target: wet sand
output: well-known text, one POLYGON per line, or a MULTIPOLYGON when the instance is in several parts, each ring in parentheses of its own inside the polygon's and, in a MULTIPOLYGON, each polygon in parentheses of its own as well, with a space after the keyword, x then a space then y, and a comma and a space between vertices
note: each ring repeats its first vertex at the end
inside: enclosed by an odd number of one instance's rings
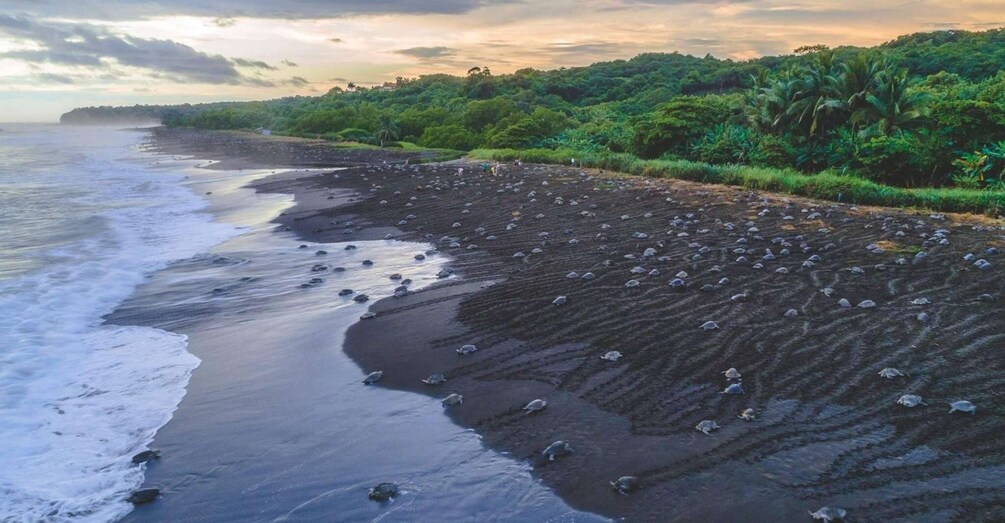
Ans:
POLYGON ((410 154, 336 150, 323 144, 248 138, 233 134, 162 130, 155 133, 165 150, 264 165, 350 165, 340 173, 263 181, 259 190, 295 193, 298 204, 278 220, 310 242, 385 237, 438 243, 458 277, 403 299, 388 298, 372 306, 378 317, 349 328, 346 351, 365 371, 384 370, 383 386, 442 397, 453 391, 464 395, 464 403, 447 411, 460 425, 473 428, 493 447, 535 464, 535 473, 574 507, 633 521, 808 521, 807 512, 826 506, 844 507, 854 521, 991 521, 1005 519, 1005 446, 997 436, 1005 426, 999 390, 1005 358, 998 349, 1003 340, 1001 256, 984 250, 1004 244, 1000 224, 982 219, 849 206, 723 187, 632 178, 569 167, 506 165, 498 177, 486 176, 474 164, 401 165, 410 154), (540 450, 559 438, 570 442, 576 452, 551 463, 541 459, 540 450), (607 483, 623 474, 641 477, 642 489, 627 496, 618 495, 607 483), (742 372, 743 395, 719 394, 729 383, 721 373, 732 366, 742 372), (948 414, 948 402, 963 399, 976 403, 976 414, 948 414), (332 188, 351 189, 361 196, 347 203, 327 199, 332 188), (907 393, 922 395, 927 404, 910 409, 895 403, 907 393), (520 409, 535 397, 548 400, 547 409, 529 416, 520 409), (694 429, 700 420, 715 420, 722 428, 708 436, 694 429), (446 384, 432 387, 419 381, 433 373, 445 373, 446 384), (963 258, 969 252, 992 263, 985 272, 963 258), (877 375, 882 368, 897 367, 905 376, 889 380, 877 375), (736 416, 747 407, 756 410, 756 421, 743 421, 736 416), (625 356, 618 362, 603 361, 600 356, 615 349, 625 356), (455 349, 476 343, 479 352, 463 357, 455 349), (570 272, 595 274, 595 279, 567 278, 570 272), (668 285, 683 270, 683 288, 668 285), (811 268, 802 265, 813 254, 821 258, 811 268), (718 330, 700 329, 705 321, 717 322, 718 330), (865 300, 876 302, 872 309, 854 306, 865 300))

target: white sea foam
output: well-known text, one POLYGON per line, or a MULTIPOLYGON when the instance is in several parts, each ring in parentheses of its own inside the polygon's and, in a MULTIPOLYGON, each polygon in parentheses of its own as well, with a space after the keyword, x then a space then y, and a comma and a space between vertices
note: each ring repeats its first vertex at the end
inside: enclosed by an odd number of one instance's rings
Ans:
POLYGON ((234 227, 218 224, 204 211, 205 202, 181 184, 183 175, 165 170, 150 171, 134 150, 141 134, 116 131, 28 127, 6 132, 0 143, 0 176, 0 250, 0 264, 16 268, 0 286, 0 521, 110 521, 131 510, 124 498, 143 481, 143 468, 131 465, 131 456, 146 447, 180 402, 192 371, 200 361, 186 351, 186 337, 152 328, 104 325, 102 319, 135 290, 149 274, 176 260, 188 258, 238 233, 234 227), (4 257, 32 257, 35 263, 29 263, 4 257), (25 203, 28 192, 38 202, 25 203), (25 237, 42 245, 25 243, 25 237))

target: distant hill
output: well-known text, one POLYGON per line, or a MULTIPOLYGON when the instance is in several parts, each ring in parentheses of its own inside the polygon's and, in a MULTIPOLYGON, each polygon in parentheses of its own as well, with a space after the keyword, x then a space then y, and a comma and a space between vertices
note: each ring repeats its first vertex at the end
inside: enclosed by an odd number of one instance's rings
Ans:
MULTIPOLYGON (((752 74, 762 69, 775 72, 787 67, 805 62, 805 57, 796 55, 771 56, 745 61, 690 56, 677 53, 645 53, 631 59, 596 63, 588 66, 545 71, 527 69, 508 75, 495 76, 493 83, 479 82, 481 90, 456 93, 471 99, 482 99, 501 94, 510 94, 523 88, 533 88, 534 95, 527 98, 552 97, 579 107, 621 101, 623 111, 636 112, 650 109, 657 103, 673 95, 732 91, 750 86, 752 74)), ((907 35, 873 48, 843 47, 836 49, 840 57, 863 52, 884 55, 905 67, 915 76, 925 76, 944 71, 972 81, 979 81, 996 74, 1005 62, 1005 28, 979 32, 945 30, 907 35)), ((68 124, 127 123, 158 121, 185 121, 202 112, 246 106, 255 102, 218 103, 170 105, 138 105, 130 107, 95 107, 77 108, 61 116, 60 122, 68 124)), ((459 90, 466 78, 432 74, 421 79, 414 86, 459 90)), ((344 93, 336 87, 336 93, 349 95, 380 90, 383 98, 395 100, 395 89, 383 88, 356 88, 353 93, 344 93)), ((303 99, 309 103, 311 96, 274 100, 270 103, 288 106, 291 100, 303 99)))

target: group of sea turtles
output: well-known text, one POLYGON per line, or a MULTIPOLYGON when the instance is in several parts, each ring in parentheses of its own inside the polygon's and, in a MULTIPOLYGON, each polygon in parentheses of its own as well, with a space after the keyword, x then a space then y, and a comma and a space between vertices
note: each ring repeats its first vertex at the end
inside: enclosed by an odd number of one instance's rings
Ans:
MULTIPOLYGON (((722 372, 728 382, 720 394, 727 395, 743 395, 744 391, 740 373, 734 367, 722 372)), ((564 440, 557 440, 541 451, 550 462, 572 452, 572 446, 564 440)), ((618 493, 627 494, 640 488, 641 480, 634 476, 623 476, 609 483, 618 493)), ((659 276, 659 270, 637 266, 629 272, 634 276, 623 285, 629 288, 639 287, 644 276, 659 276)), ((846 517, 846 510, 838 508, 824 507, 809 514, 815 519, 830 521, 846 517)), ((789 254, 789 244, 776 237, 773 243, 780 244, 781 250, 777 255, 770 249, 764 249, 763 261, 767 262, 789 254)), ((868 309, 877 307, 876 301, 865 299, 856 304, 843 297, 838 303, 838 307, 868 309)), ((950 403, 950 413, 959 412, 975 414, 976 406, 969 401, 961 400, 950 403)), ((738 240, 739 247, 734 252, 741 255, 736 263, 746 263, 755 250, 746 247, 746 238, 738 240)), ((543 399, 535 399, 521 409, 527 414, 537 413, 546 408, 548 402, 543 399)), ((694 429, 708 435, 720 428, 715 420, 702 420, 694 429)), ((898 399, 898 404, 911 407, 925 404, 920 396, 907 394, 898 399)), ((753 234, 755 239, 760 239, 758 230, 752 221, 745 224, 725 224, 727 231, 746 226, 748 233, 753 234)), ((687 286, 688 273, 680 271, 670 283, 670 287, 682 288, 687 286)), ((882 378, 891 379, 906 375, 896 368, 884 368, 878 373, 882 378)), ((607 351, 599 358, 608 362, 617 362, 625 356, 620 351, 607 351)), ((754 408, 746 408, 736 416, 739 420, 752 421, 757 418, 754 408)), ((594 278, 593 273, 570 272, 564 276, 571 280, 586 280, 594 278)), ((819 255, 813 254, 803 262, 802 268, 812 268, 822 261, 819 255)), ((452 394, 442 401, 444 406, 461 404, 463 398, 458 394, 452 394)), ((709 320, 700 325, 701 330, 712 331, 720 328, 716 322, 709 320)), ((559 306, 567 304, 571 296, 559 295, 552 300, 553 305, 559 306)), ((466 345, 456 350, 461 355, 473 354, 477 349, 474 345, 466 345)), ((435 375, 424 381, 431 384, 441 383, 446 380, 440 375, 435 375)), ((696 250, 694 259, 698 259, 708 248, 692 243, 696 250)), ((648 248, 641 258, 652 259, 657 255, 656 249, 648 248)), ((555 201, 555 205, 578 205, 576 199, 568 202, 560 197, 555 201)), ((698 223, 695 217, 690 215, 680 219, 682 224, 698 223)), ((729 285, 729 279, 724 277, 714 286, 708 285, 704 287, 720 287, 729 285)), ((785 312, 785 317, 796 317, 800 315, 798 310, 790 309, 785 312)), ((748 296, 744 293, 733 295, 732 301, 742 301, 748 296)), ((933 241, 938 240, 945 244, 945 233, 933 235, 933 241)), ((636 239, 647 239, 649 234, 636 232, 632 237, 636 239)), ((849 269, 853 275, 865 274, 864 270, 858 267, 849 269)), ((791 249, 802 249, 804 253, 810 250, 805 242, 791 249)), ((522 260, 530 256, 521 251, 512 256, 522 260)), ((926 300, 914 300, 911 305, 924 305, 930 303, 926 300)), ((922 261, 927 254, 923 250, 916 258, 915 263, 922 261)), ((869 251, 875 253, 883 252, 879 246, 870 246, 869 251)), ((486 230, 475 231, 489 241, 496 237, 485 236, 486 230)), ((461 247, 456 238, 449 238, 452 247, 461 247)), ((610 225, 604 224, 601 228, 601 235, 605 236, 610 225)), ((808 214, 807 219, 819 219, 819 213, 808 214)), ((789 270, 783 267, 775 271, 780 274, 787 274, 789 270)), ((678 232, 677 238, 687 238, 688 232, 678 232)), ((511 222, 506 228, 508 232, 518 226, 511 222)), ((833 295, 833 289, 824 289, 827 296, 833 295)), ((755 263, 753 268, 763 268, 763 263, 755 263)), ((983 263, 980 269, 986 270, 986 261, 980 259, 983 263)), ((620 220, 630 220, 631 216, 623 215, 620 220)), ((531 254, 540 254, 541 249, 535 249, 531 254)), ((537 191, 532 191, 529 196, 534 199, 537 191)), ((462 227, 461 222, 456 222, 454 228, 462 227)), ((898 260, 897 264, 905 264, 907 260, 898 260)), ((579 243, 574 238, 569 244, 579 243)), ((834 247, 828 244, 823 250, 834 247)), ((547 233, 540 234, 547 240, 547 233)), ((542 218, 544 214, 539 214, 536 218, 542 218)), ((758 261, 751 258, 750 263, 758 261)))

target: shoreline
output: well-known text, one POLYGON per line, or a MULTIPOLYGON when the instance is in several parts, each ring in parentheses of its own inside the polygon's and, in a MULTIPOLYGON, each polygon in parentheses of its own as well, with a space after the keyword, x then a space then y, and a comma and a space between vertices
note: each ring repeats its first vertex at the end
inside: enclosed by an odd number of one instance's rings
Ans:
MULTIPOLYGON (((244 161, 304 155, 311 163, 342 156, 358 167, 299 180, 272 179, 253 185, 260 191, 294 192, 297 203, 277 221, 308 241, 343 241, 385 237, 437 243, 461 277, 400 299, 383 299, 371 307, 378 317, 349 327, 345 352, 366 371, 384 370, 382 386, 440 397, 451 391, 464 394, 465 403, 446 411, 459 425, 476 429, 488 445, 534 465, 534 474, 576 508, 632 520, 773 520, 802 517, 823 505, 844 506, 853 516, 893 520, 947 513, 966 514, 967 489, 982 488, 974 480, 1005 459, 1005 449, 995 445, 968 449, 967 440, 994 430, 996 399, 972 385, 976 370, 954 379, 954 369, 972 367, 959 353, 942 347, 961 346, 993 367, 996 358, 979 349, 995 341, 994 334, 971 325, 1002 326, 993 308, 975 300, 982 293, 1000 294, 1003 288, 994 271, 976 271, 959 261, 965 252, 982 252, 1002 240, 998 233, 901 211, 869 209, 722 187, 604 175, 599 171, 534 165, 506 166, 499 178, 479 175, 474 164, 402 166, 373 151, 327 151, 320 145, 244 140, 239 136, 183 130, 159 130, 159 144, 174 141, 222 158, 249 155, 244 161), (894 408, 897 395, 909 391, 941 399, 963 394, 984 406, 966 439, 945 422, 961 419, 894 408), (930 235, 940 228, 950 229, 950 246, 926 245, 927 261, 900 266, 892 259, 913 256, 921 232, 930 235), (934 479, 943 496, 920 502, 911 479, 920 469, 934 479), (577 452, 552 463, 540 458, 540 450, 558 438, 569 441, 577 452), (607 482, 623 475, 641 476, 644 488, 628 497, 615 494, 607 482), (728 366, 744 372, 744 396, 719 395, 728 366), (759 270, 750 267, 768 248, 781 251, 771 238, 780 236, 793 252, 759 270), (326 211, 327 189, 355 189, 362 197, 326 211), (892 385, 874 375, 881 366, 906 366, 910 380, 892 385), (938 451, 924 462, 874 468, 928 446, 938 451), (838 298, 876 301, 880 310, 838 309, 838 298), (693 430, 699 419, 716 419, 723 428, 709 437, 693 430), (536 397, 548 399, 548 409, 528 417, 519 408, 536 397), (746 238, 750 263, 734 263, 739 238, 746 238), (449 381, 435 389, 419 380, 440 371, 449 381), (680 270, 689 273, 681 291, 666 286, 680 270), (459 356, 454 349, 472 342, 480 348, 473 356, 459 356), (620 362, 605 362, 598 357, 611 349, 626 355, 620 362), (824 259, 810 270, 799 265, 814 252, 824 259), (747 407, 757 410, 755 423, 735 419, 747 407), (592 281, 565 278, 571 271, 596 273, 592 281), (915 315, 924 309, 934 320, 919 329, 915 315), (889 252, 871 255, 865 247, 882 241, 889 252), (936 305, 923 309, 908 302, 929 296, 936 305), (709 319, 721 327, 710 333, 697 327, 709 319), (864 277, 849 276, 848 267, 867 267, 864 277), (448 248, 443 236, 456 237, 462 248, 448 248), (728 298, 737 293, 750 295, 742 305, 728 298), (832 299, 819 291, 826 286, 839 290, 832 299), (564 306, 550 304, 559 295, 569 296, 564 306), (968 470, 971 480, 953 477, 957 470, 968 470), (624 288, 630 278, 641 282, 637 288, 624 288), (789 307, 798 310, 795 318, 783 317, 789 307), (715 285, 724 276, 734 281, 715 285)), ((983 509, 1001 500, 1000 494, 985 494, 978 502, 983 509)))
MULTIPOLYGON (((379 390, 361 385, 362 371, 342 351, 343 330, 369 308, 333 294, 344 284, 376 299, 390 294, 396 283, 381 275, 392 266, 424 288, 437 280, 421 268, 443 257, 429 254, 432 262, 411 259, 428 242, 381 242, 391 228, 355 228, 351 240, 360 249, 342 253, 343 235, 318 234, 311 220, 298 220, 304 212, 343 205, 354 200, 356 191, 308 189, 333 169, 268 174, 242 186, 256 194, 285 192, 288 204, 246 234, 216 248, 211 259, 185 261, 158 275, 140 293, 107 320, 117 323, 155 323, 190 336, 191 350, 203 360, 175 417, 157 435, 153 447, 163 450, 165 457, 150 464, 145 485, 163 488, 164 500, 137 508, 124 521, 176 520, 207 521, 271 516, 288 519, 374 519, 392 512, 403 518, 437 509, 459 521, 474 513, 492 511, 530 515, 536 512, 574 521, 592 521, 592 515, 576 513, 529 476, 526 466, 485 448, 477 437, 442 416, 442 406, 424 396, 379 390), (414 438, 414 459, 401 450, 384 452, 377 462, 344 452, 375 454, 372 446, 403 432, 399 416, 415 418, 410 425, 423 433, 398 444, 404 450, 414 438), (367 501, 366 488, 386 479, 400 482, 405 496, 397 507, 367 501), (464 480, 484 486, 461 503, 442 499, 465 484, 446 486, 464 480), (315 263, 346 264, 347 271, 314 273, 309 270, 315 263), (255 491, 262 501, 245 500, 238 506, 225 498, 255 491), (312 275, 329 281, 309 290, 296 287, 312 275), (358 269, 360 259, 372 256, 376 266, 358 269), (401 249, 412 250, 407 256, 389 259, 385 256, 401 249), (317 246, 298 250, 295 237, 317 246), (313 251, 324 244, 331 254, 318 257, 313 251), (508 494, 521 503, 512 506, 500 499, 508 494), (198 298, 212 286, 217 298, 198 298), (245 302, 239 297, 250 292, 262 296, 245 302), (285 231, 285 222, 303 232, 285 231), (299 270, 287 265, 301 258, 299 270), (364 443, 358 439, 376 430, 364 443), (437 470, 451 463, 455 470, 437 470), (437 490, 429 485, 447 482, 437 490)), ((215 156, 162 140, 159 154, 196 157, 216 188, 210 202, 226 199, 231 212, 242 199, 234 200, 222 186, 234 187, 233 182, 212 176, 214 170, 252 169, 261 173, 255 160, 215 156)), ((285 170, 299 168, 295 161, 282 160, 267 165, 285 170)), ((426 294, 426 288, 402 300, 426 294)))

